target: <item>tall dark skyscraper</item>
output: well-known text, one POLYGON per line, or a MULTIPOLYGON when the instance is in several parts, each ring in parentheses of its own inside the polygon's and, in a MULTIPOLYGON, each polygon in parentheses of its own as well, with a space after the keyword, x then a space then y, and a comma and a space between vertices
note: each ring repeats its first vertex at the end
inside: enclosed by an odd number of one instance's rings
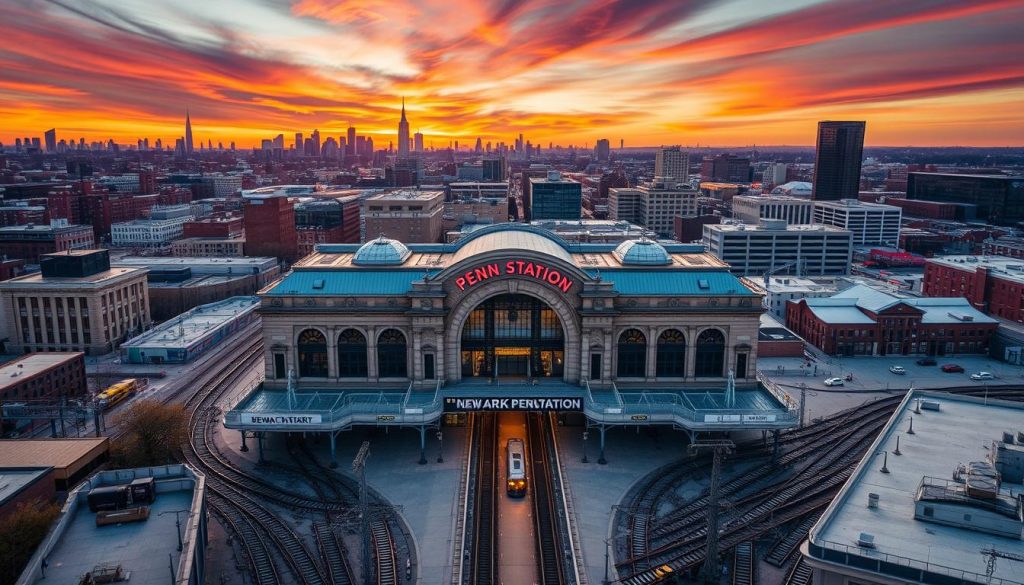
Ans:
POLYGON ((818 130, 812 196, 813 200, 824 200, 857 199, 860 185, 860 178, 866 122, 861 121, 821 121, 818 126, 818 130))
POLYGON ((55 129, 50 129, 44 133, 45 143, 47 153, 52 153, 56 152, 56 133, 55 129))
POLYGON ((354 156, 358 154, 356 147, 356 143, 357 139, 356 134, 356 128, 350 126, 347 130, 346 154, 350 156, 354 156))
POLYGON ((185 136, 185 143, 184 141, 185 153, 190 156, 193 152, 193 137, 189 113, 188 109, 186 109, 185 136))
POLYGON ((398 157, 405 158, 409 156, 410 141, 409 126, 406 116, 403 97, 402 106, 401 117, 398 128, 398 148, 397 146, 398 157))

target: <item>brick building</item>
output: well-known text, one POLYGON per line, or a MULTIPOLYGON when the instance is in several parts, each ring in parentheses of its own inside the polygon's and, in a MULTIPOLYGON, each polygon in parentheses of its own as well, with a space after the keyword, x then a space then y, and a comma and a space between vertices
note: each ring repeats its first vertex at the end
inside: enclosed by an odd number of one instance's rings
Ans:
POLYGON ((360 243, 360 203, 358 195, 334 199, 320 199, 295 205, 295 215, 298 251, 300 257, 313 252, 315 245, 322 243, 360 243))
POLYGON ((183 226, 183 238, 230 238, 241 237, 244 233, 244 225, 242 217, 235 217, 230 216, 196 219, 186 222, 183 226))
POLYGON ((393 192, 378 194, 362 200, 362 216, 365 222, 364 240, 372 240, 382 236, 392 236, 401 238, 403 242, 416 243, 436 243, 442 240, 443 191, 423 191, 402 190, 393 192))
POLYGON ((978 311, 965 298, 902 298, 862 285, 855 285, 827 298, 807 298, 787 303, 786 326, 826 354, 850 356, 982 354, 987 353, 990 340, 998 326, 998 321, 978 311))
POLYGON ((272 196, 254 196, 246 199, 243 208, 243 222, 246 235, 245 254, 249 256, 268 256, 280 258, 293 263, 298 257, 294 202, 286 196, 270 195, 272 196))
POLYGON ((70 225, 64 220, 55 220, 49 225, 38 225, 32 224, 0 228, 0 254, 13 258, 23 258, 28 263, 36 264, 44 254, 94 247, 93 231, 88 226, 78 225, 70 225))
POLYGON ((87 392, 87 386, 83 352, 46 352, 29 354, 0 366, 0 402, 11 402, 31 400, 55 400, 61 397, 75 398, 84 396, 87 392))
POLYGON ((1024 322, 1024 260, 1001 256, 946 256, 927 260, 921 292, 927 297, 948 296, 964 297, 974 308, 992 315, 1016 322, 1024 322))

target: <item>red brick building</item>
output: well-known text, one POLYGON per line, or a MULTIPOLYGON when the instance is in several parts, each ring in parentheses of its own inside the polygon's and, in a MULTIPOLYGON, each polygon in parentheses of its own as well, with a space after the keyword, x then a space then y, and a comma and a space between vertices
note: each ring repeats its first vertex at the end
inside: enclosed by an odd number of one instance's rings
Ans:
POLYGON ((808 298, 788 302, 786 317, 787 327, 827 354, 852 356, 861 355, 943 355, 988 353, 990 339, 998 327, 998 321, 976 310, 964 298, 902 298, 862 285, 856 285, 827 298, 808 298))
POLYGON ((203 238, 236 238, 244 235, 244 226, 242 217, 225 216, 223 217, 218 217, 199 219, 187 222, 183 225, 184 231, 183 238, 190 238, 194 237, 203 238))
POLYGON ((0 366, 0 402, 21 402, 35 400, 55 400, 63 396, 72 398, 84 396, 87 392, 87 387, 84 363, 84 352, 42 352, 29 354, 0 366))
POLYGON ((0 259, 0 281, 6 280, 22 274, 25 272, 25 259, 0 259))
POLYGON ((247 198, 243 208, 243 222, 247 240, 245 250, 246 256, 267 256, 281 258, 293 263, 298 257, 294 203, 285 196, 247 198))
POLYGON ((965 298, 975 308, 988 314, 1016 322, 1024 322, 1024 260, 1000 256, 947 256, 931 259, 926 263, 922 288, 923 294, 928 297, 947 296, 959 296, 965 298))
POLYGON ((40 225, 30 224, 0 228, 0 253, 10 258, 23 258, 27 263, 38 264, 41 255, 75 249, 87 249, 95 247, 93 232, 89 226, 77 225, 68 225, 62 220, 58 220, 58 225, 40 225))

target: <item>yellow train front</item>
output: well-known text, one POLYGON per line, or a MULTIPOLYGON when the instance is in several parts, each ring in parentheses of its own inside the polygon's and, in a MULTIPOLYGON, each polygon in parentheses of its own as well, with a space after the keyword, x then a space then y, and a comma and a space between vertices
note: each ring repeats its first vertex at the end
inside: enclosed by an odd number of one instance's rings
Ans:
POLYGON ((110 386, 96 396, 96 400, 97 404, 101 409, 106 410, 129 397, 139 389, 139 380, 132 378, 122 380, 110 386))
POLYGON ((521 497, 525 495, 528 483, 525 468, 525 447, 522 439, 512 438, 507 441, 507 494, 512 497, 521 497))

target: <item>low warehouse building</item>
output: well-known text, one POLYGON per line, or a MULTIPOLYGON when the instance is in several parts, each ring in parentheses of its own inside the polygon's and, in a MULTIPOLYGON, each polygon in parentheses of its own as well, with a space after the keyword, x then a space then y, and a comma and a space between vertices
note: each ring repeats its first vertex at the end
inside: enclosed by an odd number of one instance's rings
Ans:
POLYGON ((164 323, 140 336, 130 340, 121 346, 122 361, 129 363, 184 363, 189 362, 216 345, 225 338, 259 319, 256 310, 260 304, 258 297, 233 297, 225 300, 200 306, 164 323))
POLYGON ((77 484, 109 459, 109 439, 105 437, 93 438, 46 439, 32 440, 0 440, 0 468, 52 467, 54 486, 57 491, 64 491, 77 484))

